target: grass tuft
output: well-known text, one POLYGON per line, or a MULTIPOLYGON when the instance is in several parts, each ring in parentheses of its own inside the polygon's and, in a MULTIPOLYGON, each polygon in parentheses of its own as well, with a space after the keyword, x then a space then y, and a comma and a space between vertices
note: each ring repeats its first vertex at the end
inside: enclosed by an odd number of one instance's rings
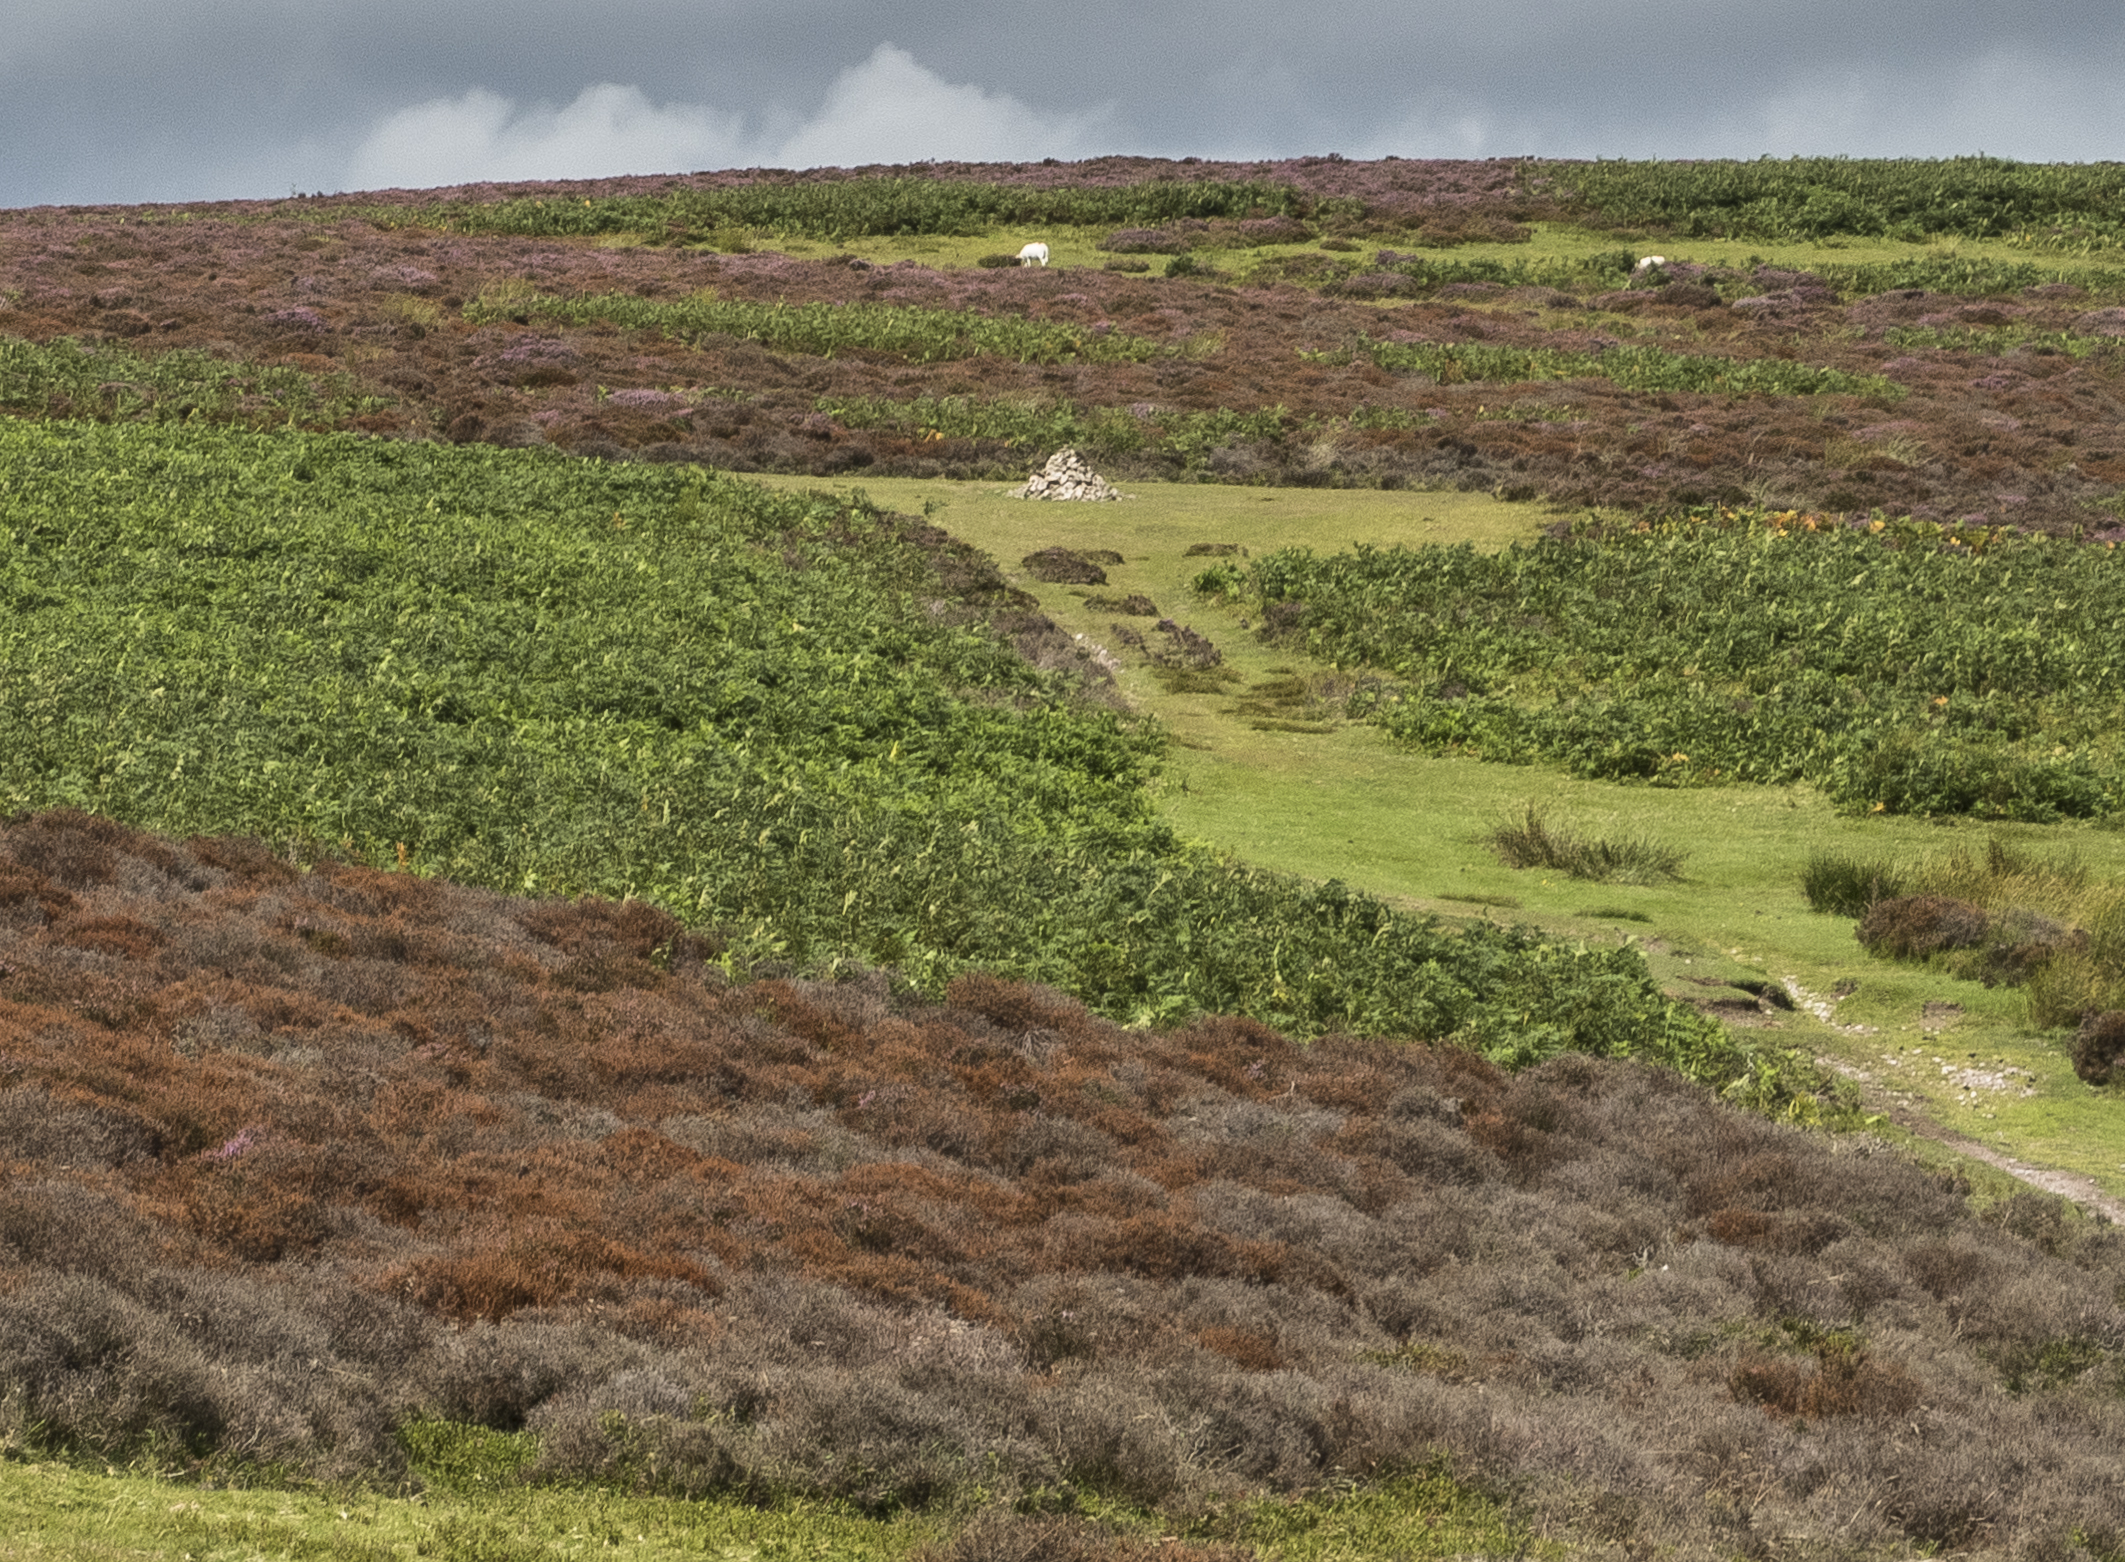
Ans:
POLYGON ((1519 820, 1504 822, 1491 833, 1490 843, 1504 862, 1515 868, 1540 868, 1563 872, 1578 879, 1629 884, 1649 884, 1681 880, 1684 854, 1644 836, 1586 839, 1565 828, 1551 825, 1542 811, 1531 803, 1519 820))
POLYGON ((1865 859, 1837 853, 1818 851, 1811 854, 1802 877, 1802 889, 1813 911, 1854 918, 1862 918, 1875 903, 1903 895, 1903 880, 1893 864, 1881 859, 1865 859))

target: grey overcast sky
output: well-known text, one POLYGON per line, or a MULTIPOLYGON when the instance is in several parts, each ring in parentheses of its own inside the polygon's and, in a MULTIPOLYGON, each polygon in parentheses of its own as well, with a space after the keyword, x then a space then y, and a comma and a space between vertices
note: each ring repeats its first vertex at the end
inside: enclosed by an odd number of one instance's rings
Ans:
POLYGON ((1892 155, 1943 156, 1981 151, 2031 161, 2125 160, 2125 3, 2115 0, 1470 0, 1086 1, 1046 5, 952 0, 162 0, 0 0, 0 206, 252 197, 459 182, 785 166, 1138 154, 1246 158, 1337 152, 1355 157, 1892 155))

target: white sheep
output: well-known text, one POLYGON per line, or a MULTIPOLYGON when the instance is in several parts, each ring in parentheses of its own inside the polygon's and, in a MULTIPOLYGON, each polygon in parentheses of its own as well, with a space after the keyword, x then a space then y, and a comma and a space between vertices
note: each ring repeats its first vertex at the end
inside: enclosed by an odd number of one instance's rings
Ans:
POLYGON ((1043 267, 1048 266, 1050 254, 1048 246, 1040 242, 1033 242, 1025 245, 1019 253, 1018 260, 1021 267, 1037 264, 1043 267))
POLYGON ((1667 257, 1658 255, 1649 255, 1639 259, 1634 268, 1634 274, 1642 274, 1657 268, 1665 267, 1668 263, 1667 257))

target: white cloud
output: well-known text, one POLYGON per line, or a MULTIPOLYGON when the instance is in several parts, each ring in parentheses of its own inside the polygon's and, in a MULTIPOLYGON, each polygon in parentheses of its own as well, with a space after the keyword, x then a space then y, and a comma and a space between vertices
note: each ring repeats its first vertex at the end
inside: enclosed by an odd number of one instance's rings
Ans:
POLYGON ((843 71, 830 88, 820 113, 785 140, 772 160, 782 166, 799 167, 944 160, 991 161, 1090 156, 1112 148, 1096 142, 1112 130, 1112 105, 1077 114, 1044 116, 1007 94, 992 94, 976 86, 948 84, 919 64, 907 51, 885 42, 862 65, 843 71))
POLYGON ((635 87, 603 84, 589 87, 559 111, 542 106, 519 112, 509 100, 481 89, 401 110, 375 126, 349 161, 345 188, 425 187, 478 181, 582 178, 726 166, 739 159, 745 141, 740 117, 690 105, 655 106, 635 87))
POLYGON ((1112 149, 1113 107, 1046 117, 1008 95, 944 81, 898 47, 884 42, 864 63, 841 72, 810 119, 772 114, 758 130, 748 130, 743 116, 696 104, 653 105, 638 88, 607 83, 587 88, 565 108, 519 106, 483 88, 399 110, 374 126, 347 164, 343 188, 425 187, 489 180, 567 179, 754 165, 797 167, 945 160, 1008 160, 1088 156, 1112 149))

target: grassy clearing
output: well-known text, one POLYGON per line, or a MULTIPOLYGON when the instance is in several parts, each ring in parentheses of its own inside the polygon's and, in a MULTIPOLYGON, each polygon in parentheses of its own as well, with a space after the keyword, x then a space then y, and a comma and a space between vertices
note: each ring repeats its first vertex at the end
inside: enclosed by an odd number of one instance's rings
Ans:
POLYGON ((1825 853, 1811 858, 1801 882, 1816 910, 1857 918, 1859 939, 1885 958, 1932 963, 1964 979, 2026 990, 2030 1024, 2049 1028, 2072 1027, 2088 1015, 2125 1008, 2125 883, 2093 877, 2078 849, 2032 850, 1992 837, 1980 849, 1966 842, 1904 861, 1864 860, 1825 853))

